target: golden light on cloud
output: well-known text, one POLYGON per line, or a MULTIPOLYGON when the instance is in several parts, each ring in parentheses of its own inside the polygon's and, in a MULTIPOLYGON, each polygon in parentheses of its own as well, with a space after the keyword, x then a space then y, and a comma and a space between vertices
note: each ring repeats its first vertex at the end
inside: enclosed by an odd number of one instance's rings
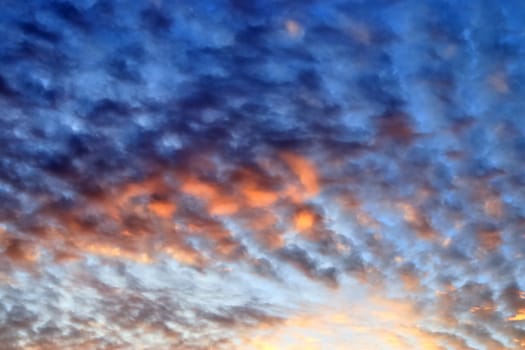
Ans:
POLYGON ((251 206, 256 207, 265 207, 270 205, 274 203, 278 198, 277 193, 259 188, 254 184, 246 184, 241 190, 246 200, 251 206))
POLYGON ((84 252, 98 256, 110 258, 116 258, 134 261, 138 263, 148 264, 153 262, 153 260, 147 253, 143 252, 135 252, 124 249, 118 246, 104 243, 90 243, 86 244, 80 244, 78 245, 84 252))
POLYGON ((174 203, 159 201, 154 201, 149 204, 149 207, 152 212, 162 218, 166 219, 170 218, 172 214, 176 211, 176 206, 174 203))
POLYGON ((203 181, 202 181, 195 177, 187 177, 183 179, 181 189, 183 192, 191 195, 195 197, 204 199, 209 200, 217 196, 219 191, 217 187, 203 181))
POLYGON ((281 157, 290 168, 294 174, 299 180, 304 190, 307 197, 315 196, 319 191, 319 179, 317 170, 314 163, 307 159, 299 155, 292 153, 286 152, 281 153, 281 157))
POLYGON ((378 295, 360 296, 356 302, 351 304, 340 300, 336 297, 322 305, 310 307, 311 312, 303 312, 290 318, 283 323, 274 327, 266 325, 246 335, 242 349, 250 350, 268 350, 272 349, 287 350, 322 350, 326 349, 345 350, 349 348, 349 344, 356 349, 384 349, 399 350, 414 349, 435 350, 442 349, 439 339, 435 338, 431 333, 421 330, 418 324, 419 318, 412 305, 407 300, 391 300, 378 295), (334 306, 341 301, 342 305, 334 306))
POLYGON ((185 264, 191 266, 196 266, 201 267, 204 263, 204 259, 197 251, 186 248, 186 249, 180 247, 174 246, 166 246, 163 250, 166 254, 181 264, 185 264))
POLYGON ((517 313, 513 316, 508 318, 507 320, 512 321, 524 321, 525 319, 525 308, 521 308, 523 309, 519 309, 517 313))
POLYGON ((315 221, 315 214, 307 210, 301 210, 295 215, 294 220, 295 228, 300 231, 309 230, 314 225, 315 221))
POLYGON ((236 202, 234 198, 226 197, 222 197, 210 203, 210 215, 231 215, 235 213, 239 210, 239 206, 238 202, 236 202))

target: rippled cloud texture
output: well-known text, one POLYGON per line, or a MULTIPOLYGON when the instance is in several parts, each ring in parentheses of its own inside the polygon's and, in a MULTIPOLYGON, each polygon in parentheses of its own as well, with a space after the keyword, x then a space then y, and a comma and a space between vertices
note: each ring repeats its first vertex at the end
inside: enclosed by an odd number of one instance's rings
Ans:
POLYGON ((0 349, 171 349, 175 350, 372 349, 476 350, 521 349, 525 347, 525 3, 521 0, 491 1, 400 0, 146 1, 35 1, 3 0, 0 15, 0 299, 0 349))

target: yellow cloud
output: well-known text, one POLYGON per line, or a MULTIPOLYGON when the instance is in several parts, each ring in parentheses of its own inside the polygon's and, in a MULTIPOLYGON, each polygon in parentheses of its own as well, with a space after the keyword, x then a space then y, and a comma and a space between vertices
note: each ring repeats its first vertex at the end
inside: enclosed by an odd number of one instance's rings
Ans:
POLYGON ((523 309, 519 309, 517 313, 513 316, 508 318, 507 320, 512 321, 521 321, 525 320, 525 308, 521 308, 523 309))

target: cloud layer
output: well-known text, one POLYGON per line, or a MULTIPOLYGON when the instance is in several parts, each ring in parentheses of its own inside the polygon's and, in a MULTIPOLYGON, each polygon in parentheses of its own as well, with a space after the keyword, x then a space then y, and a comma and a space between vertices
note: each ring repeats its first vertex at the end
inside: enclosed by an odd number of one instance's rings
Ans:
POLYGON ((0 341, 4 349, 314 349, 355 347, 401 349, 519 349, 525 346, 525 237, 524 152, 525 147, 523 67, 525 5, 519 0, 459 3, 445 0, 311 1, 40 1, 7 1, 0 15, 0 65, 0 341))

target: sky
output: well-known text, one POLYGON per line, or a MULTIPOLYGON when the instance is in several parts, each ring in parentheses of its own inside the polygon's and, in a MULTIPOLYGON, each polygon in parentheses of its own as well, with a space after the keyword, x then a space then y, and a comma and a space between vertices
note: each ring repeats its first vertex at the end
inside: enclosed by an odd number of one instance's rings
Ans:
POLYGON ((2 0, 0 12, 0 273, 0 350, 96 349, 181 350, 517 350, 525 347, 525 3, 521 0, 248 0, 75 0, 2 0))

